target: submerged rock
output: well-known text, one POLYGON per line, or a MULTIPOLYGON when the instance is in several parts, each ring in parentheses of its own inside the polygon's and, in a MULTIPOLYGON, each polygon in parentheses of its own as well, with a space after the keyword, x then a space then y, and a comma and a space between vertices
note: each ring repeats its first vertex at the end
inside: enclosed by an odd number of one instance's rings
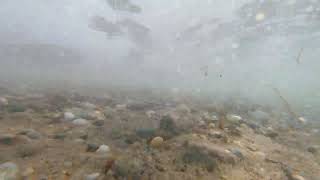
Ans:
POLYGON ((15 163, 9 162, 5 162, 7 163, 0 164, 0 179, 3 180, 17 180, 18 178, 19 169, 17 165, 15 163))
POLYGON ((165 137, 169 137, 170 138, 179 134, 179 132, 176 124, 172 118, 168 115, 166 116, 164 116, 160 121, 160 128, 159 126, 160 132, 161 130, 163 134, 164 132, 165 137))
POLYGON ((155 139, 154 137, 150 143, 151 147, 155 148, 159 148, 163 145, 164 141, 165 140, 161 137, 155 137, 155 139))
POLYGON ((106 154, 110 152, 110 147, 106 145, 101 145, 96 151, 97 153, 102 154, 106 154))
POLYGON ((89 152, 96 152, 98 150, 99 146, 99 145, 91 143, 90 143, 86 145, 88 146, 87 147, 86 151, 89 152))
POLYGON ((71 121, 75 119, 75 115, 71 112, 65 112, 64 115, 64 120, 69 121, 71 121))
POLYGON ((148 128, 141 128, 136 130, 136 135, 141 138, 146 139, 150 139, 155 136, 156 132, 156 129, 148 128))
POLYGON ((94 174, 90 174, 86 176, 85 175, 85 180, 97 180, 99 178, 100 174, 101 173, 92 173, 94 174))
POLYGON ((4 135, 0 135, 0 144, 9 145, 11 145, 15 143, 16 139, 17 139, 15 135, 9 134, 2 134, 4 135))
POLYGON ((89 124, 88 120, 84 119, 77 119, 73 121, 72 120, 72 124, 79 126, 82 126, 89 125, 89 124))
POLYGON ((5 106, 7 106, 9 104, 8 100, 4 97, 0 97, 0 107, 5 106))
POLYGON ((38 132, 33 129, 24 129, 18 134, 25 135, 31 139, 40 139, 42 135, 38 132))

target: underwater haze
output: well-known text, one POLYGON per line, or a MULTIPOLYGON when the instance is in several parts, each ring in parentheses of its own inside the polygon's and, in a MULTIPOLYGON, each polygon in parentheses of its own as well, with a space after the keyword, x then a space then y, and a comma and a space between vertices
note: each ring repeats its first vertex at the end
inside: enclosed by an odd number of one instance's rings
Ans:
MULTIPOLYGON (((286 146, 299 143, 299 148, 305 148, 320 137, 308 139, 307 133, 313 132, 319 136, 320 90, 320 1, 316 0, 148 0, 62 0, 58 1, 42 0, 2 0, 0 10, 0 121, 12 118, 10 102, 23 101, 23 106, 29 106, 29 98, 44 98, 31 103, 32 117, 41 115, 54 121, 50 131, 45 128, 45 132, 54 132, 56 119, 72 119, 72 123, 84 125, 100 123, 104 120, 115 122, 123 120, 122 125, 112 127, 120 132, 133 130, 123 125, 135 118, 140 119, 141 108, 152 121, 132 123, 135 129, 140 125, 146 125, 170 128, 176 126, 171 123, 163 125, 159 120, 169 114, 184 127, 190 119, 195 121, 208 116, 219 121, 212 124, 205 119, 207 130, 213 125, 222 132, 207 132, 209 138, 220 136, 219 140, 229 142, 224 135, 235 129, 244 127, 238 124, 244 124, 260 135, 253 135, 245 131, 243 137, 258 137, 264 135, 257 147, 273 142, 273 134, 269 137, 271 129, 277 131, 276 142, 286 146), (78 108, 107 112, 102 119, 86 115, 77 120, 77 114, 73 109, 78 108), (235 120, 241 122, 226 131, 221 119, 235 120), (130 104, 143 103, 143 106, 130 108, 130 104), (182 111, 184 115, 172 115, 171 111, 178 112, 182 111), (91 118, 97 120, 93 123, 85 121, 91 118), (55 90, 59 92, 54 96, 50 93, 55 90), (46 109, 37 114, 40 107, 46 109), (90 90, 89 95, 80 94, 90 90), (190 115, 199 112, 202 116, 190 115), (290 131, 301 134, 305 139, 290 131), (113 115, 109 117, 109 109, 113 115), (38 105, 34 102, 47 104, 38 105)), ((320 148, 316 145, 301 159, 297 160, 315 163, 300 165, 313 167, 310 172, 298 168, 286 168, 277 175, 273 174, 266 175, 261 172, 250 174, 248 169, 221 175, 214 169, 215 177, 205 172, 202 177, 228 179, 241 176, 245 179, 259 179, 273 177, 280 179, 297 180, 302 178, 318 180, 317 172, 320 158, 314 152, 320 148), (315 162, 303 158, 309 157, 312 150, 315 162), (241 175, 236 174, 240 172, 247 172, 241 175)), ((288 166, 266 157, 266 163, 262 168, 264 172, 273 171, 276 165, 278 169, 288 166)), ((202 120, 198 125, 192 125, 181 132, 204 133, 202 120)), ((182 158, 184 163, 196 162, 196 167, 203 163, 203 153, 194 150, 201 155, 193 158, 182 158)), ((149 165, 162 172, 182 168, 156 164, 149 165)), ((235 151, 228 149, 240 159, 250 156, 248 162, 254 162, 249 153, 235 151)), ((165 141, 181 134, 174 130, 169 136, 154 133, 165 141)), ((152 143, 149 130, 138 132, 139 139, 148 136, 147 143, 152 143)), ((216 156, 220 162, 230 158, 220 154, 216 156)), ((112 178, 118 179, 130 177, 120 173, 112 178)), ((96 142, 112 143, 100 134, 103 138, 96 142)), ((296 155, 288 153, 279 154, 284 158, 296 155)), ((208 148, 207 143, 194 147, 208 148)), ((207 150, 221 153, 220 148, 207 150)), ((135 138, 124 140, 135 144, 135 138)), ((180 171, 189 174, 190 169, 186 168, 180 171)), ((107 151, 109 147, 102 146, 100 151, 107 151)), ((2 134, 0 127, 0 152, 2 134)), ((125 171, 112 170, 114 174, 125 171)), ((115 161, 107 161, 111 167, 115 161)), ((118 147, 116 142, 111 148, 118 147)), ((102 178, 111 178, 106 174, 102 178)), ((183 141, 184 136, 176 141, 183 141)))

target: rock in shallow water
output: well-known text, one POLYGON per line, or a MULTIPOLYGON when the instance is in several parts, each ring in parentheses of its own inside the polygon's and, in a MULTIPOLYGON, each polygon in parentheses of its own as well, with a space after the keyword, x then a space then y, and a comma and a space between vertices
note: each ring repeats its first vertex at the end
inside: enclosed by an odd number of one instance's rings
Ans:
POLYGON ((89 122, 87 120, 83 119, 77 119, 73 121, 72 120, 72 124, 79 126, 82 126, 89 125, 89 122))
POLYGON ((92 173, 94 174, 90 174, 86 176, 85 175, 85 180, 97 180, 99 178, 100 174, 101 173, 92 173))
POLYGON ((150 143, 151 147, 155 148, 159 148, 163 145, 164 141, 165 140, 161 137, 155 137, 155 139, 154 137, 150 143))
POLYGON ((65 112, 64 115, 64 120, 69 121, 71 121, 75 119, 75 115, 71 112, 65 112))
POLYGON ((6 162, 8 163, 4 163, 0 165, 0 179, 3 180, 17 180, 18 178, 18 176, 19 170, 17 165, 11 162, 6 162))
POLYGON ((110 152, 110 147, 106 145, 101 145, 97 150, 96 152, 100 154, 106 154, 110 152))
POLYGON ((19 134, 25 135, 31 139, 39 139, 41 138, 41 134, 33 129, 23 129, 19 134))

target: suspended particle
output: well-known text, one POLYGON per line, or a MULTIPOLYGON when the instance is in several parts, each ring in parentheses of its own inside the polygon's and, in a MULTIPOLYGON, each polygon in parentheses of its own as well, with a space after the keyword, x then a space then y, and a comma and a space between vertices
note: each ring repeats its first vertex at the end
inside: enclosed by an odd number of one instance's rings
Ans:
POLYGON ((261 12, 257 13, 255 17, 256 21, 260 21, 259 22, 264 20, 265 18, 265 14, 261 12))

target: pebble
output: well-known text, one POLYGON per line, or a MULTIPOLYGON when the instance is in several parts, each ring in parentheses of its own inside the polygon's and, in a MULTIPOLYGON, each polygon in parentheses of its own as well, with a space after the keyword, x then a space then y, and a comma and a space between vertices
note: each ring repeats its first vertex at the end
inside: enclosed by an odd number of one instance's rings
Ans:
POLYGON ((71 112, 65 112, 64 115, 64 120, 69 121, 71 121, 75 119, 75 115, 71 112))
POLYGON ((16 180, 18 177, 19 170, 18 166, 14 163, 10 162, 5 162, 7 163, 0 164, 0 179, 3 180, 16 180))
POLYGON ((213 123, 209 123, 209 127, 210 129, 214 129, 215 128, 215 124, 213 123))
POLYGON ((98 120, 94 122, 93 121, 93 125, 98 126, 98 127, 103 126, 105 122, 103 121, 105 120, 98 120))
POLYGON ((318 147, 316 146, 311 146, 307 148, 307 151, 313 154, 316 154, 318 151, 318 147))
POLYGON ((91 103, 87 102, 83 102, 82 104, 81 102, 81 107, 82 107, 86 109, 93 110, 97 108, 97 106, 91 103))
POLYGON ((3 97, 0 97, 0 106, 7 106, 9 104, 7 99, 3 97))
POLYGON ((299 175, 293 175, 291 179, 294 180, 305 180, 305 178, 299 175))
POLYGON ((150 110, 145 113, 149 119, 150 118, 151 118, 155 116, 156 114, 156 112, 152 110, 150 110))
POLYGON ((155 139, 154 137, 150 143, 151 147, 156 148, 158 148, 162 146, 164 142, 164 139, 161 137, 155 137, 155 139))
POLYGON ((2 134, 4 135, 0 135, 0 144, 10 145, 14 144, 14 142, 16 138, 16 136, 11 134, 2 134))
POLYGON ((105 154, 109 152, 110 152, 110 147, 106 145, 101 145, 97 150, 96 152, 100 154, 105 154))
POLYGON ((34 175, 35 170, 31 167, 29 167, 23 171, 21 175, 22 175, 23 178, 27 178, 31 176, 33 173, 34 175))
POLYGON ((40 139, 42 135, 38 132, 33 129, 23 129, 19 134, 25 135, 31 139, 40 139))
POLYGON ((242 159, 244 159, 244 156, 242 152, 238 149, 231 149, 230 152, 231 152, 239 158, 242 159))
POLYGON ((85 119, 77 119, 71 122, 74 123, 72 124, 79 126, 84 126, 89 124, 89 122, 85 119))
POLYGON ((97 180, 99 178, 100 174, 101 173, 92 173, 94 174, 90 174, 85 177, 85 180, 97 180))
POLYGON ((304 124, 308 122, 307 121, 304 117, 299 117, 298 119, 300 123, 304 124))
POLYGON ((99 145, 91 143, 89 143, 88 145, 87 143, 87 147, 86 151, 89 152, 95 152, 99 149, 99 145))
POLYGON ((125 104, 120 104, 116 105, 115 109, 118 111, 125 111, 127 109, 127 105, 125 104))
POLYGON ((243 117, 236 115, 232 114, 228 114, 226 117, 228 121, 234 122, 238 122, 243 119, 241 118, 243 117))

